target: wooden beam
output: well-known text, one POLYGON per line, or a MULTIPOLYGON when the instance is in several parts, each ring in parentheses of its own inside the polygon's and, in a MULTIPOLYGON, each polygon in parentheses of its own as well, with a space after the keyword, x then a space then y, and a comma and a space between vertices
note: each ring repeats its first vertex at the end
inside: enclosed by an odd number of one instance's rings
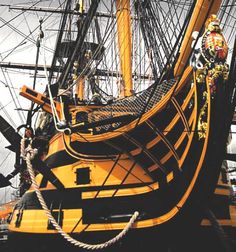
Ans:
MULTIPOLYGON (((16 63, 6 62, 0 62, 0 67, 5 68, 19 69, 28 70, 35 70, 35 64, 16 63)), ((96 69, 95 73, 93 74, 96 76, 103 76, 116 77, 123 76, 115 71, 112 71, 104 69, 96 69)), ((147 75, 132 74, 132 77, 135 77, 143 79, 149 79, 154 80, 154 78, 147 75)), ((62 69, 57 66, 55 66, 54 68, 53 66, 53 71, 58 72, 62 72, 62 69)), ((40 71, 44 71, 44 66, 39 64, 37 70, 40 71)), ((46 67, 47 71, 51 71, 52 69, 52 67, 47 65, 46 67)), ((82 72, 82 69, 79 69, 78 73, 82 72)))
MULTIPOLYGON (((43 110, 44 110, 47 112, 52 114, 52 110, 51 105, 49 98, 42 94, 26 86, 23 86, 20 91, 20 95, 30 100, 39 105, 42 105, 43 110)), ((54 101, 54 104, 57 112, 60 118, 61 109, 61 106, 60 102, 56 101, 54 101)))

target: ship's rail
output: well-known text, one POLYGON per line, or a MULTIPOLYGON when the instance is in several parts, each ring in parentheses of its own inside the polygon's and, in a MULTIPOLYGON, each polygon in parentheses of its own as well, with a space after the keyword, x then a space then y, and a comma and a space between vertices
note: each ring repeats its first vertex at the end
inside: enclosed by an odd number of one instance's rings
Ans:
POLYGON ((97 126, 94 132, 100 133, 105 131, 109 131, 120 127, 126 123, 134 119, 138 118, 141 114, 146 112, 153 108, 167 93, 173 86, 177 80, 171 79, 167 81, 163 81, 160 85, 156 86, 156 83, 155 83, 147 89, 135 95, 118 100, 111 104, 105 106, 101 108, 94 110, 86 115, 86 119, 83 119, 89 123, 88 124, 106 120, 105 124, 101 123, 101 126, 97 126), (123 121, 115 120, 115 122, 112 121, 113 118, 124 118, 124 116, 127 116, 127 120, 123 121))

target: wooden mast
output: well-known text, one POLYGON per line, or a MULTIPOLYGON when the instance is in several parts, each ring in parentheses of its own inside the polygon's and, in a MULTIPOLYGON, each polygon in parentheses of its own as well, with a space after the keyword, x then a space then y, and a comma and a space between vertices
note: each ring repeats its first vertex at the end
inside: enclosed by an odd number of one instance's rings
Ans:
MULTIPOLYGON (((76 88, 76 94, 79 100, 79 101, 83 101, 84 99, 84 86, 85 88, 84 78, 86 77, 82 76, 77 79, 76 88)), ((84 0, 80 0, 79 3, 79 13, 82 14, 84 13, 84 0)), ((78 27, 78 29, 81 29, 81 27, 78 27)), ((76 66, 79 67, 79 64, 76 66)))
POLYGON ((130 4, 130 0, 117 0, 116 3, 117 12, 116 13, 117 20, 118 38, 119 51, 120 61, 120 65, 123 78, 124 90, 124 97, 131 96, 133 92, 132 75, 132 60, 131 56, 132 42, 131 25, 130 4))
POLYGON ((83 101, 84 99, 84 77, 83 79, 82 77, 78 79, 76 86, 76 91, 79 101, 83 101))

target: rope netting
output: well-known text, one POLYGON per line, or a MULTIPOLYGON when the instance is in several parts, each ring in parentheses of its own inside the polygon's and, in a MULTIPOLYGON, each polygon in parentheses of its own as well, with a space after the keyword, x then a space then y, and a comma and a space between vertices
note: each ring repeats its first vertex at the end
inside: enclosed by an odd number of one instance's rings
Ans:
POLYGON ((120 127, 129 121, 133 120, 139 117, 141 114, 146 112, 153 108, 167 93, 176 82, 175 78, 164 82, 160 85, 156 87, 155 83, 149 88, 139 93, 134 96, 127 97, 116 101, 116 102, 95 110, 81 117, 80 120, 89 123, 101 122, 101 125, 97 126, 95 133, 99 133, 110 130, 119 128, 120 127), (117 121, 113 122, 112 119, 121 117, 124 118, 123 116, 127 116, 126 120, 117 121), (103 120, 107 120, 111 118, 111 121, 105 124, 102 123, 103 120), (154 87, 156 89, 154 93, 153 92, 154 87))

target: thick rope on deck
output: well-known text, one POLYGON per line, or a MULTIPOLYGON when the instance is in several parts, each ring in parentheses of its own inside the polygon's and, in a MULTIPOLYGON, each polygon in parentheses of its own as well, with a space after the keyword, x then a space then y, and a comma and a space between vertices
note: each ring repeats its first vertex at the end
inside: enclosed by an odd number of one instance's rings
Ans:
POLYGON ((130 219, 123 230, 116 236, 113 238, 103 243, 97 244, 90 244, 84 243, 73 238, 63 230, 52 215, 50 210, 48 208, 39 188, 39 187, 35 179, 35 176, 31 161, 31 159, 32 161, 37 153, 37 149, 32 149, 31 145, 29 144, 27 148, 25 148, 25 139, 22 139, 21 144, 21 156, 25 159, 27 166, 28 172, 29 172, 33 188, 34 188, 38 199, 49 220, 57 231, 61 234, 62 237, 75 246, 77 246, 81 248, 93 250, 103 249, 112 245, 121 240, 127 233, 129 231, 139 215, 140 214, 136 211, 130 219))

